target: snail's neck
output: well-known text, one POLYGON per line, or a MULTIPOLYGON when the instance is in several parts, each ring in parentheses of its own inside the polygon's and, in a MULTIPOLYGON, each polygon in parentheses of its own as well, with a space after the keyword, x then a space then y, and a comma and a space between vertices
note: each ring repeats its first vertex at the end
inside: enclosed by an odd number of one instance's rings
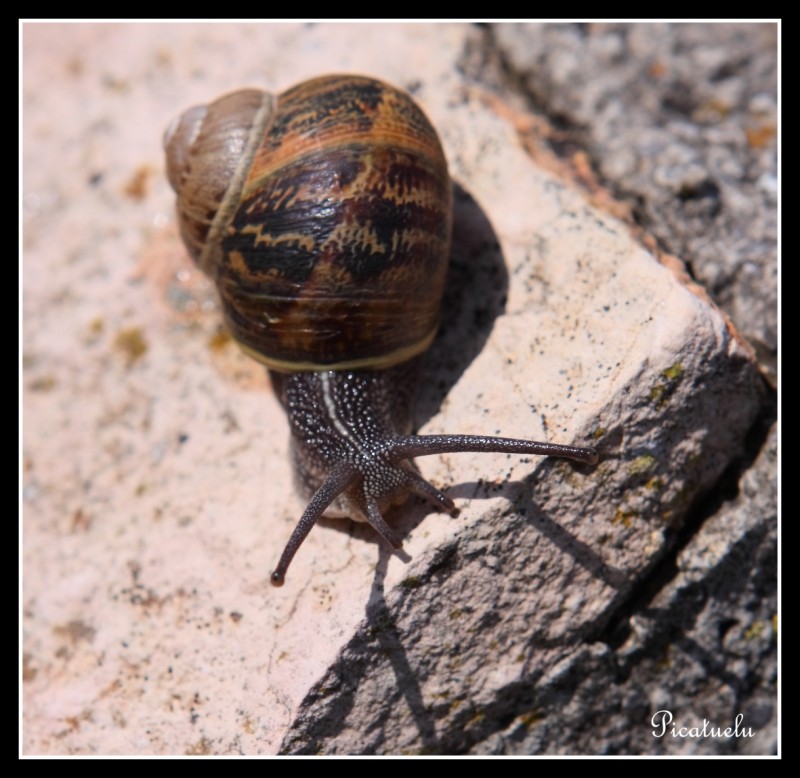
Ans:
POLYGON ((376 371, 328 371, 285 374, 270 372, 275 391, 287 415, 294 447, 308 457, 320 459, 329 466, 366 450, 373 450, 388 439, 410 433, 411 415, 416 374, 416 363, 408 363, 397 367, 376 371))

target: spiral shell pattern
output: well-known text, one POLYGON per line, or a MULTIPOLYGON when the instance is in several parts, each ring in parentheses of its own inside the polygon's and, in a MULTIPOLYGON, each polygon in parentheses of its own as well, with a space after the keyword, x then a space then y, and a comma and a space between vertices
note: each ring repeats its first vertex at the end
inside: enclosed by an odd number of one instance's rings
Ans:
MULTIPOLYGON (((241 144, 245 169, 233 170, 233 189, 224 196, 218 214, 207 213, 208 239, 214 242, 198 262, 216 279, 228 325, 241 347, 271 368, 284 371, 362 368, 384 368, 407 360, 428 348, 436 330, 449 253, 452 214, 451 187, 440 139, 423 113, 407 94, 373 79, 351 76, 326 76, 300 84, 275 98, 268 111, 249 109, 256 117, 249 140, 241 144)), ((209 146, 208 134, 202 129, 194 134, 209 146)))

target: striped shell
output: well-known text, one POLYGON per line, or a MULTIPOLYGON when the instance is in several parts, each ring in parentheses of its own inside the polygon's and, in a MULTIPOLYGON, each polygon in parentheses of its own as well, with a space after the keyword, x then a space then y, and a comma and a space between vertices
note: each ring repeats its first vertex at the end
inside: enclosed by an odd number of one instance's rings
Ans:
POLYGON ((441 143, 428 120, 408 95, 376 80, 352 76, 328 76, 301 83, 276 98, 252 89, 225 96, 206 107, 190 109, 171 126, 165 138, 170 182, 177 193, 181 235, 196 263, 217 282, 228 327, 243 349, 271 368, 284 371, 390 367, 425 351, 435 334, 450 245, 451 187, 441 143))

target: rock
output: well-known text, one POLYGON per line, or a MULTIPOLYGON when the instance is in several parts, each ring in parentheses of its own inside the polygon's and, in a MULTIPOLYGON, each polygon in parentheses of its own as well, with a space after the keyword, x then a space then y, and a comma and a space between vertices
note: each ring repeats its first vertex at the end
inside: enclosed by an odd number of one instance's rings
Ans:
MULTIPOLYGON (((773 606, 751 593, 769 589, 775 535, 750 495, 769 492, 775 466, 766 452, 742 478, 739 500, 726 514, 704 513, 704 505, 747 455, 770 402, 752 348, 677 261, 648 252, 631 226, 613 217, 613 201, 590 200, 548 155, 539 125, 511 98, 470 83, 455 66, 466 51, 485 47, 485 33, 467 25, 160 26, 29 25, 25 27, 24 508, 24 753, 510 753, 683 752, 650 734, 649 718, 662 708, 706 700, 709 717, 726 726, 737 703, 760 733, 738 752, 763 753, 774 747, 773 606), (161 173, 160 134, 176 111, 246 84, 278 89, 330 69, 366 72, 411 90, 440 130, 456 184, 455 241, 442 330, 428 357, 418 405, 421 432, 484 432, 598 446, 602 461, 594 468, 535 458, 464 454, 420 459, 419 468, 463 508, 456 520, 411 501, 391 519, 405 538, 406 558, 390 555, 369 528, 339 521, 314 528, 279 591, 267 578, 304 505, 292 493, 284 420, 265 378, 220 331, 214 292, 189 264, 176 236, 171 195, 161 173), (587 731, 586 711, 611 695, 618 702, 607 723, 587 731), (728 623, 718 665, 701 662, 728 623), (740 689, 712 706, 714 682, 740 689), (677 669, 671 681, 658 675, 662 659, 677 669), (697 602, 697 590, 715 581, 715 592, 697 602)), ((698 753, 727 752, 709 738, 693 741, 698 753)))
POLYGON ((692 270, 756 348, 763 368, 774 378, 776 373, 777 329, 777 24, 715 24, 493 25, 490 38, 507 65, 547 115, 558 120, 562 144, 577 143, 588 152, 608 186, 634 206, 637 220, 670 252, 690 261, 692 270))

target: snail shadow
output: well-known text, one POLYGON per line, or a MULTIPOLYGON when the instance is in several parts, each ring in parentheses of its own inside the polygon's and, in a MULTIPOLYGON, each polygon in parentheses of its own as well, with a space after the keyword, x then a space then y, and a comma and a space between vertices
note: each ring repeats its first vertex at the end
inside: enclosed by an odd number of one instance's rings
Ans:
POLYGON ((463 187, 453 183, 453 238, 438 333, 433 343, 421 360, 422 378, 416 399, 414 418, 416 426, 422 426, 437 413, 444 399, 463 373, 482 350, 491 333, 495 320, 504 312, 507 300, 509 279, 499 240, 483 209, 463 187))
POLYGON ((396 685, 396 694, 403 699, 409 711, 419 738, 419 751, 424 754, 434 754, 441 753, 441 745, 437 736, 434 716, 425 702, 423 692, 419 680, 419 674, 412 663, 405 645, 408 641, 408 636, 397 622, 397 609, 389 606, 386 601, 385 586, 385 578, 389 560, 394 552, 385 544, 381 544, 373 581, 372 592, 365 609, 366 621, 377 642, 376 650, 389 661, 396 685))
MULTIPOLYGON (((279 754, 310 755, 336 752, 326 751, 327 745, 351 728, 350 715, 357 707, 359 694, 375 695, 374 682, 380 683, 380 694, 387 712, 405 703, 413 720, 418 738, 411 747, 416 751, 433 754, 442 753, 442 743, 436 732, 435 718, 426 706, 417 671, 411 661, 413 653, 407 649, 409 639, 402 626, 396 602, 389 605, 386 600, 385 579, 389 560, 393 552, 384 542, 380 547, 371 593, 365 606, 366 618, 354 638, 301 706, 312 708, 313 716, 299 715, 285 735, 279 754), (320 694, 329 698, 329 705, 319 709, 320 694), (364 666, 369 666, 372 671, 364 673, 364 666), (388 673, 382 670, 388 662, 388 673), (390 673, 394 679, 393 684, 388 677, 390 673)), ((380 725, 363 733, 357 750, 351 751, 360 755, 384 754, 380 725)))

